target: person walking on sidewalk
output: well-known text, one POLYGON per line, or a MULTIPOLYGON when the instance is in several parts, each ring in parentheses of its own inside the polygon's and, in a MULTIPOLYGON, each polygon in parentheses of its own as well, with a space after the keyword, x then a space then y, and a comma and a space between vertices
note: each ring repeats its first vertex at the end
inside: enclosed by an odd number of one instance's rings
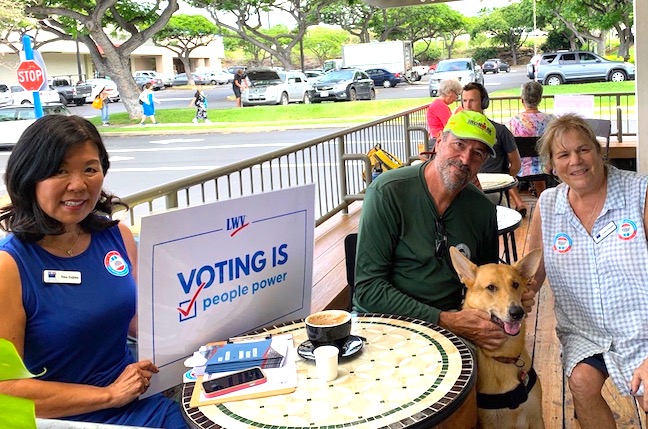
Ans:
POLYGON ((139 102, 142 107, 143 115, 141 120, 140 125, 144 125, 147 117, 150 117, 153 124, 159 124, 155 118, 155 108, 154 103, 160 103, 154 95, 152 89, 152 85, 150 82, 145 85, 145 89, 142 92, 139 97, 139 102))
POLYGON ((196 86, 196 91, 189 105, 190 108, 194 104, 196 108, 196 114, 192 121, 196 125, 201 119, 207 124, 211 123, 207 116, 207 100, 202 87, 200 86, 196 86))
POLYGON ((108 87, 104 86, 97 96, 101 101, 101 113, 102 125, 105 126, 111 125, 109 123, 109 113, 108 104, 110 101, 109 96, 109 92, 108 87))

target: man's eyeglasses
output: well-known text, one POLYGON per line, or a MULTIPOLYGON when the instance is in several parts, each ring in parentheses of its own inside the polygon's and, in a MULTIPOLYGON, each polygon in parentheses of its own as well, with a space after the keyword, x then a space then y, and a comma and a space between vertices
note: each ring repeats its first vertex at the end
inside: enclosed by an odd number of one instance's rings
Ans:
POLYGON ((435 247, 435 255, 438 260, 446 256, 447 250, 447 238, 446 231, 444 223, 442 219, 435 219, 436 234, 435 247))

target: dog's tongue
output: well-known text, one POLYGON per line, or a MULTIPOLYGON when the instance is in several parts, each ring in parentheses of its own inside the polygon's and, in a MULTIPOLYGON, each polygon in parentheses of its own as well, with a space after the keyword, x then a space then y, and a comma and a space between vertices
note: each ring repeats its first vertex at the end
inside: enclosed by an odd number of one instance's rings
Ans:
POLYGON ((507 334, 513 336, 518 334, 520 330, 521 326, 521 322, 507 322, 505 323, 504 324, 504 329, 507 334))

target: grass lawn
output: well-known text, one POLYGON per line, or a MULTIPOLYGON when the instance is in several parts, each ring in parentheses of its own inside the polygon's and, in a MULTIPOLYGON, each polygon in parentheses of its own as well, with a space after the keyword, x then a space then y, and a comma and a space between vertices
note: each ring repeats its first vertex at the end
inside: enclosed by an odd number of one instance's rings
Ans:
MULTIPOLYGON (((427 97, 402 99, 327 103, 315 104, 293 104, 286 106, 263 106, 209 110, 209 117, 213 124, 195 126, 191 121, 195 114, 195 108, 157 109, 155 118, 162 123, 155 129, 176 130, 199 129, 227 129, 237 124, 243 124, 246 129, 254 127, 287 126, 334 125, 340 123, 364 123, 398 113, 430 103, 433 98, 427 97)), ((577 84, 567 84, 556 86, 544 86, 544 95, 635 92, 634 81, 619 82, 608 82, 577 84)), ((130 119, 127 113, 114 113, 110 115, 111 127, 102 127, 101 132, 109 133, 134 131, 139 132, 143 127, 132 127, 139 121, 130 119)), ((507 96, 520 96, 520 88, 492 92, 490 97, 507 96)), ((97 126, 101 125, 100 117, 90 119, 97 126)), ((554 100, 549 100, 545 109, 551 108, 554 100)), ((610 104, 614 101, 605 98, 600 102, 610 104)), ((630 102, 635 102, 632 96, 630 102)))
MULTIPOLYGON (((310 104, 293 104, 285 106, 257 106, 253 107, 220 109, 208 111, 208 115, 213 124, 199 126, 210 128, 229 128, 234 124, 243 124, 247 127, 251 126, 304 125, 333 124, 337 122, 367 122, 424 105, 430 102, 429 97, 411 99, 383 100, 310 104)), ((164 128, 166 123, 175 127, 185 127, 177 124, 186 124, 186 127, 197 127, 191 122, 195 115, 195 108, 160 109, 156 110, 156 119, 161 122, 160 128, 164 128)), ((118 127, 102 128, 102 132, 118 131, 119 126, 138 124, 136 120, 130 120, 127 113, 116 113, 110 115, 110 123, 118 127)), ((101 124, 100 118, 92 118, 91 120, 96 126, 101 124)))

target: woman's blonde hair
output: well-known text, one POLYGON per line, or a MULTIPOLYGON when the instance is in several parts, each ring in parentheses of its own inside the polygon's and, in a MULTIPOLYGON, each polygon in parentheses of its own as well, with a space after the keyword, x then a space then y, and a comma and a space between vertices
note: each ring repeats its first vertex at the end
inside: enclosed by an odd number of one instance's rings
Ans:
POLYGON ((536 151, 543 160, 550 165, 553 165, 551 161, 552 153, 555 147, 556 143, 562 142, 564 134, 570 131, 574 131, 582 136, 591 143, 592 148, 597 152, 597 154, 602 156, 602 148, 596 137, 595 133, 584 118, 576 114, 569 113, 559 116, 550 121, 542 136, 541 136, 536 145, 536 151))
POLYGON ((439 97, 449 95, 452 91, 458 96, 460 96, 463 89, 460 82, 455 79, 448 79, 442 81, 439 87, 439 97))

